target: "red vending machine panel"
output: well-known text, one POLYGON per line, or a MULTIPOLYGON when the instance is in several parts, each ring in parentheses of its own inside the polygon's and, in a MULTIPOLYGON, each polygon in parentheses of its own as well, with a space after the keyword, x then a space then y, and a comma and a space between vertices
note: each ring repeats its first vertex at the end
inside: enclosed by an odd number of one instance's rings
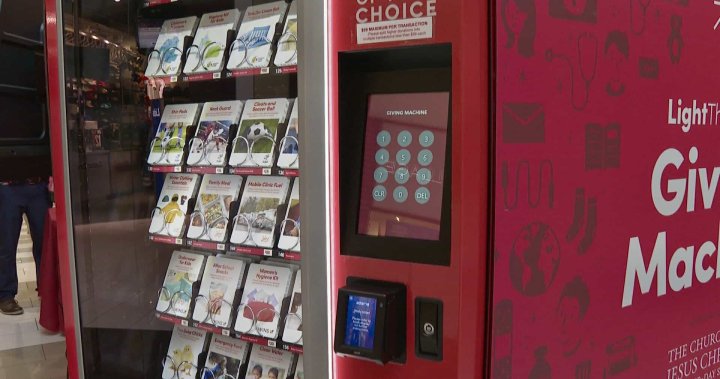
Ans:
POLYGON ((716 196, 720 157, 718 150, 718 77, 715 73, 720 7, 710 1, 544 1, 502 0, 496 10, 496 113, 495 252, 493 296, 492 378, 716 378, 720 373, 718 319, 718 207, 716 196))
POLYGON ((331 170, 331 268, 335 334, 333 364, 335 378, 475 377, 482 375, 484 346, 476 342, 485 340, 486 265, 488 257, 490 138, 488 103, 489 86, 488 5, 476 1, 390 0, 330 1, 330 104, 331 170))

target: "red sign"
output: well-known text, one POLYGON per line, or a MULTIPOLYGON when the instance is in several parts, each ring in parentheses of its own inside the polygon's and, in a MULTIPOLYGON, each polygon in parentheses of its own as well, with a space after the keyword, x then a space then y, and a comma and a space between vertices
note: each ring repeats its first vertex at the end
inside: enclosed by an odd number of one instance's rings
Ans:
POLYGON ((502 0, 497 10, 497 54, 495 244, 494 304, 492 378, 712 378, 720 376, 720 306, 716 300, 720 289, 719 240, 720 203, 715 199, 720 177, 720 112, 719 79, 715 72, 719 32, 714 30, 720 11, 712 2, 628 0, 624 1, 502 0))

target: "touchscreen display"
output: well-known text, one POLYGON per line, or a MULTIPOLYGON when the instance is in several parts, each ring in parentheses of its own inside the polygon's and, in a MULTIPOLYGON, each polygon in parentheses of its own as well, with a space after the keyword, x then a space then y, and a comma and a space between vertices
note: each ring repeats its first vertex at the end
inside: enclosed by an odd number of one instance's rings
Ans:
POLYGON ((376 312, 377 298, 358 296, 349 294, 346 321, 344 344, 351 347, 373 350, 376 322, 376 312))
POLYGON ((445 156, 450 98, 449 92, 428 92, 426 93, 374 94, 369 96, 364 145, 360 205, 358 216, 358 234, 428 240, 439 240, 442 205, 445 156))

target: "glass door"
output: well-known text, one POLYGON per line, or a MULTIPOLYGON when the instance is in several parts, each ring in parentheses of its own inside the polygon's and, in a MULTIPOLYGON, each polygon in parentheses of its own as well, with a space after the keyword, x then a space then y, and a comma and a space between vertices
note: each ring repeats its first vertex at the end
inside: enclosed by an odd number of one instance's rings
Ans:
POLYGON ((70 203, 79 310, 84 378, 301 378, 303 373, 299 168, 297 54, 297 0, 181 0, 177 1, 107 0, 60 0, 62 14, 67 147, 70 203))

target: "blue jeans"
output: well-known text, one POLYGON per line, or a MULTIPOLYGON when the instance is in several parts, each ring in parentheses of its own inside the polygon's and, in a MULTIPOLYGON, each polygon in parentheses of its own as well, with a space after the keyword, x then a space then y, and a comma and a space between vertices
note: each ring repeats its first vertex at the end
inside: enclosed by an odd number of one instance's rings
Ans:
POLYGON ((36 270, 39 270, 40 264, 44 226, 46 215, 50 206, 49 195, 46 184, 0 185, 0 300, 14 298, 18 291, 18 283, 16 259, 16 255, 22 224, 22 218, 23 212, 27 217, 33 245, 33 255, 36 265, 36 270))

